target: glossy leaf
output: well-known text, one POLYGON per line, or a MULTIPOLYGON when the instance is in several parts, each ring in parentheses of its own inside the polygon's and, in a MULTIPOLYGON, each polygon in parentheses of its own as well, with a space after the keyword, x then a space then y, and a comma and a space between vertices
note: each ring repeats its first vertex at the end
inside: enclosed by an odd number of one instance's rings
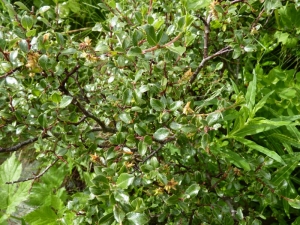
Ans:
POLYGON ((59 108, 65 108, 72 103, 73 99, 73 97, 69 96, 63 96, 59 105, 59 108))
POLYGON ((117 186, 122 189, 127 189, 129 185, 131 185, 132 184, 134 180, 134 176, 131 174, 124 173, 120 174, 120 175, 117 180, 117 186))
POLYGON ((141 225, 148 224, 148 217, 143 213, 129 212, 131 213, 126 214, 126 218, 127 218, 130 224, 137 225, 141 225))
POLYGON ((255 143, 255 142, 242 138, 238 137, 234 137, 234 139, 235 139, 248 147, 256 150, 268 156, 276 161, 280 162, 281 164, 286 165, 286 164, 283 160, 277 153, 266 148, 255 143))
POLYGON ((155 45, 157 44, 157 40, 155 31, 153 26, 151 25, 146 25, 144 28, 145 31, 147 36, 147 40, 150 45, 155 45))
POLYGON ((153 135, 154 139, 159 140, 157 141, 162 141, 166 139, 169 135, 170 133, 169 129, 165 128, 159 128, 153 135))

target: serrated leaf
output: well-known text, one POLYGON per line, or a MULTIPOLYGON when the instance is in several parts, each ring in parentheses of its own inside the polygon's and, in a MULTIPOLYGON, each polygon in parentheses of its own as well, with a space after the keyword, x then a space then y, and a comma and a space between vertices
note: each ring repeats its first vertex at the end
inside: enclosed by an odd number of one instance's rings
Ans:
POLYGON ((63 96, 63 99, 62 97, 61 101, 59 105, 59 108, 65 108, 69 105, 70 105, 73 99, 73 97, 69 96, 63 96))
POLYGON ((10 182, 15 181, 19 179, 22 171, 22 166, 20 162, 18 161, 14 152, 9 158, 5 160, 5 162, 0 165, 0 184, 4 186, 5 182, 10 182))
POLYGON ((145 31, 147 36, 147 40, 150 45, 155 46, 157 44, 157 40, 154 27, 151 25, 146 25, 144 28, 145 31))
POLYGON ((123 189, 127 189, 129 185, 131 185, 133 183, 134 179, 134 175, 132 174, 123 173, 118 177, 117 182, 118 183, 116 183, 119 188, 123 189))
POLYGON ((32 225, 56 225, 59 218, 50 206, 40 206, 42 207, 38 208, 35 210, 26 215, 24 218, 26 222, 32 225))
POLYGON ((22 182, 18 187, 15 193, 9 193, 8 199, 9 201, 7 202, 8 204, 6 211, 7 214, 11 214, 15 212, 17 206, 24 201, 29 198, 28 191, 30 190, 31 186, 32 185, 30 181, 26 181, 28 182, 22 182))
POLYGON ((154 139, 159 140, 157 141, 162 141, 166 139, 169 135, 170 132, 169 129, 165 128, 159 128, 153 135, 154 139))

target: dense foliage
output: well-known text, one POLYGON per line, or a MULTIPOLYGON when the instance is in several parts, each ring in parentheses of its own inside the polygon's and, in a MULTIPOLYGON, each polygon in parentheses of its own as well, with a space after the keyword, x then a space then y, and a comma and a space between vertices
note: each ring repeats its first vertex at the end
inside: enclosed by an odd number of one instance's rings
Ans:
POLYGON ((7 224, 12 221, 33 225, 52 224, 226 224, 300 224, 300 196, 299 161, 300 133, 297 127, 300 119, 300 74, 298 69, 300 14, 298 1, 256 0, 213 1, 207 0, 127 0, 84 1, 74 0, 33 1, 34 7, 25 3, 0 0, 0 153, 8 159, 0 165, 0 224, 7 224), (33 175, 21 173, 27 161, 34 169, 33 175), (30 210, 19 216, 20 204, 29 206, 30 210))

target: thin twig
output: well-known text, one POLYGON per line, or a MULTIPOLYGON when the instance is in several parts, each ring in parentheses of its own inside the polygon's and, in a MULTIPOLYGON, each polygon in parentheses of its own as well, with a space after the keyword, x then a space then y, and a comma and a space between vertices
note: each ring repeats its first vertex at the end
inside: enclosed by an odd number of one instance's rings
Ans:
POLYGON ((8 182, 5 183, 7 184, 13 184, 17 183, 24 182, 31 180, 36 180, 38 179, 46 173, 59 159, 60 158, 56 158, 51 164, 46 167, 44 171, 42 171, 39 175, 25 179, 16 181, 8 182))
POLYGON ((21 68, 22 67, 17 67, 13 69, 5 74, 1 76, 0 75, 0 79, 3 78, 10 76, 12 74, 21 68))
POLYGON ((147 52, 151 52, 161 48, 165 48, 169 46, 173 43, 175 42, 181 37, 182 33, 179 33, 174 39, 167 43, 161 46, 159 45, 157 45, 153 47, 146 49, 142 51, 142 54, 145 54, 147 52))
POLYGON ((142 162, 142 165, 144 163, 159 151, 163 148, 163 145, 160 145, 157 149, 148 155, 142 162))
POLYGON ((103 132, 106 132, 113 133, 117 131, 113 128, 107 127, 104 122, 102 122, 99 118, 95 116, 84 108, 76 98, 75 101, 75 105, 77 105, 80 110, 81 110, 84 115, 92 119, 97 122, 97 124, 101 127, 103 132))
POLYGON ((215 53, 214 54, 202 59, 202 60, 197 68, 193 74, 189 82, 190 84, 190 85, 194 82, 197 77, 197 76, 200 71, 204 66, 206 62, 216 57, 229 52, 233 50, 234 49, 230 49, 232 48, 228 46, 215 53))

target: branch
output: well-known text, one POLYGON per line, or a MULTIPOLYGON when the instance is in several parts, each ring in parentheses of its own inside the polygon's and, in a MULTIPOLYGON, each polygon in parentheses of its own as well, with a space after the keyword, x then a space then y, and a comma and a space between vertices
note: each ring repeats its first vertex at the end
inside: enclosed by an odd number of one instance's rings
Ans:
POLYGON ((100 127, 101 127, 103 132, 106 132, 113 133, 117 131, 113 128, 107 127, 104 122, 103 122, 98 118, 84 108, 76 98, 75 100, 76 101, 75 103, 85 116, 90 118, 97 122, 100 127))
POLYGON ((0 75, 0 79, 3 78, 7 77, 12 74, 16 71, 20 69, 22 67, 15 67, 17 68, 13 69, 5 74, 1 76, 0 75))
POLYGON ((51 164, 46 167, 44 171, 42 171, 39 175, 29 178, 22 180, 14 181, 10 182, 6 182, 6 184, 13 184, 17 183, 24 182, 31 180, 35 180, 38 179, 46 173, 59 159, 60 158, 56 158, 51 164))
POLYGON ((167 43, 161 46, 159 45, 157 45, 153 47, 146 49, 142 51, 142 54, 145 54, 147 52, 151 52, 161 48, 165 48, 169 46, 173 43, 175 42, 181 37, 182 33, 179 33, 174 39, 167 43))
POLYGON ((160 145, 157 149, 148 155, 142 162, 142 165, 144 163, 159 151, 163 148, 163 145, 160 145))
MULTIPOLYGON (((23 147, 35 142, 36 141, 38 140, 38 137, 34 137, 36 138, 29 139, 14 146, 5 148, 0 147, 0 152, 13 152, 18 150, 23 147)), ((51 136, 48 136, 50 135, 45 134, 40 137, 43 139, 51 136)))
POLYGON ((204 23, 204 47, 203 58, 207 58, 208 56, 208 44, 210 28, 211 14, 211 12, 208 16, 207 20, 206 21, 203 17, 199 16, 198 18, 204 23))
POLYGON ((206 62, 216 57, 229 52, 233 50, 234 49, 230 49, 232 48, 228 46, 215 53, 214 54, 202 59, 202 60, 197 68, 193 74, 189 82, 190 82, 190 85, 194 82, 197 76, 200 71, 204 66, 206 62))

